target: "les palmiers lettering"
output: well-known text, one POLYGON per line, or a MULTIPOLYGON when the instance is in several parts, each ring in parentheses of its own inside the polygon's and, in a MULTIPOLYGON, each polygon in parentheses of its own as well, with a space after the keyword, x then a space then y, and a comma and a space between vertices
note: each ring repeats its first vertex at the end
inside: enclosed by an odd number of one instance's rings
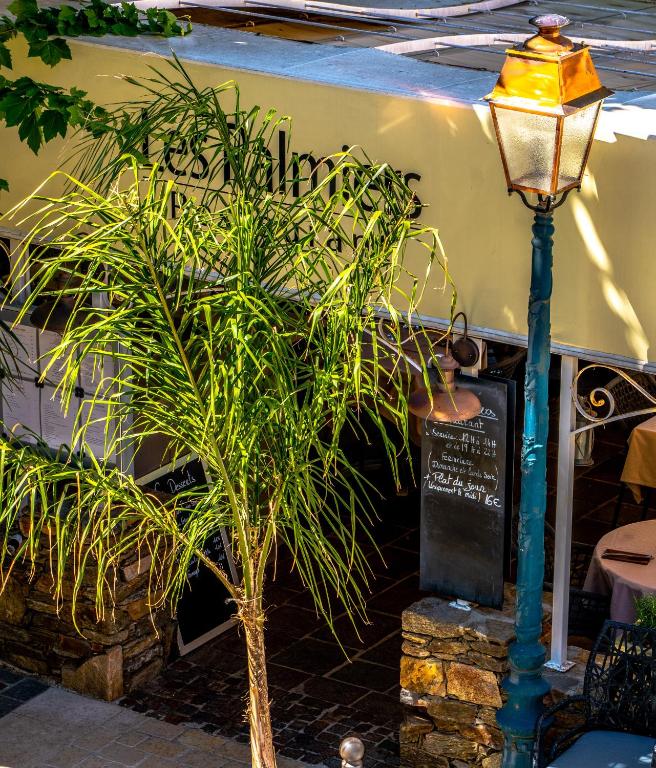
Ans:
MULTIPOLYGON (((258 149, 268 161, 266 179, 268 191, 272 193, 289 194, 298 198, 307 188, 316 188, 322 179, 335 170, 335 161, 330 157, 322 157, 306 152, 301 153, 290 150, 288 132, 279 128, 277 135, 277 157, 267 146, 258 149)), ((209 151, 204 153, 202 149, 191 148, 188 142, 184 141, 174 146, 166 146, 163 151, 163 162, 167 170, 176 176, 178 186, 188 186, 192 188, 208 176, 210 169, 209 151)), ((369 186, 372 192, 378 191, 392 173, 403 179, 413 193, 414 206, 410 214, 411 219, 417 219, 421 215, 422 203, 416 191, 416 186, 422 178, 420 173, 389 168, 369 186)), ((328 185, 328 194, 333 195, 354 181, 350 176, 358 171, 350 166, 332 177, 328 185)), ((186 198, 186 194, 177 189, 172 195, 172 213, 173 218, 186 198)), ((222 182, 228 184, 231 180, 230 165, 224 161, 222 182)), ((147 158, 151 155, 153 148, 147 139, 142 150, 147 158)), ((366 210, 373 210, 375 206, 362 202, 366 210)), ((340 150, 346 152, 350 147, 345 144, 340 150)), ((335 246, 341 251, 341 242, 335 246)))

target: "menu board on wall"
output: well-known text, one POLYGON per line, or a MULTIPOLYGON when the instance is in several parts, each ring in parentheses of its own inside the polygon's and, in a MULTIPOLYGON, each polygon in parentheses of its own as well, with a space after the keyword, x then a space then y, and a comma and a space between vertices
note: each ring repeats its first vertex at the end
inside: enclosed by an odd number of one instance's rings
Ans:
MULTIPOLYGON (((182 655, 190 652, 232 626, 234 622, 235 605, 228 600, 229 594, 226 589, 211 571, 196 558, 191 558, 187 573, 187 582, 177 607, 178 629, 178 646, 182 655)), ((208 487, 209 483, 203 464, 197 457, 187 456, 144 476, 137 481, 141 486, 172 495, 194 488, 208 487)), ((203 553, 223 570, 233 582, 237 582, 237 574, 225 528, 220 528, 205 542, 203 553)), ((189 499, 188 507, 178 510, 177 521, 181 527, 185 525, 193 511, 193 500, 189 499)))
POLYGON ((456 385, 474 391, 482 404, 481 414, 473 419, 454 423, 424 421, 422 436, 422 478, 420 556, 420 586, 422 590, 431 591, 499 608, 503 601, 504 552, 512 508, 512 461, 514 426, 514 382, 490 377, 489 379, 459 376, 456 385))

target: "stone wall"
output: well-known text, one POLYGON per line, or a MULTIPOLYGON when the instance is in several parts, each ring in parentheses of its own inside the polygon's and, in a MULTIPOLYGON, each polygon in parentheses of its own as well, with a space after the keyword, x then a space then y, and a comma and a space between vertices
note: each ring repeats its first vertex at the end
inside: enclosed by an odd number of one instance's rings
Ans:
MULTIPOLYGON (((500 765, 501 733, 496 723, 496 713, 504 701, 501 682, 508 670, 508 648, 514 637, 514 590, 507 587, 503 611, 475 606, 468 612, 450 606, 448 600, 435 597, 424 598, 402 613, 403 640, 401 664, 401 700, 404 705, 405 715, 400 734, 402 765, 417 768, 464 768, 469 765, 496 768, 500 765)), ((549 628, 548 620, 545 624, 545 634, 549 628)))
POLYGON ((29 574, 29 563, 16 563, 6 587, 0 598, 0 659, 21 669, 52 679, 66 687, 105 700, 116 699, 157 674, 169 656, 176 624, 167 611, 160 611, 152 617, 149 609, 148 574, 149 558, 126 558, 117 572, 116 604, 113 610, 109 607, 102 621, 96 621, 94 574, 88 574, 77 599, 77 630, 71 615, 73 583, 70 578, 65 582, 63 598, 58 608, 53 599, 53 584, 45 552, 37 560, 35 573, 29 574))

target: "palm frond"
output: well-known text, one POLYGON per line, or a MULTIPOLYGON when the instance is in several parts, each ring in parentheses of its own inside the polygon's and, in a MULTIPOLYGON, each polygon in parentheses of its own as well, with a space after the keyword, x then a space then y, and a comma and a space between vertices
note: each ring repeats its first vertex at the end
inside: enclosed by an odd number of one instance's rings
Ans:
POLYGON ((243 107, 235 84, 199 90, 176 61, 168 75, 155 71, 151 80, 135 83, 146 96, 124 107, 101 142, 82 144, 76 176, 63 174, 68 190, 58 197, 41 191, 13 216, 26 215, 32 229, 14 277, 32 290, 17 319, 23 321, 39 299, 66 299, 72 307, 69 323, 46 365, 62 368, 59 396, 65 404, 74 397, 81 366, 91 360, 98 371, 70 440, 83 451, 57 460, 38 450, 0 439, 0 460, 4 465, 0 526, 7 531, 28 510, 31 532, 20 555, 31 558, 44 531, 55 538, 57 581, 69 563, 80 573, 92 565, 97 572, 100 612, 111 590, 112 570, 129 547, 146 548, 154 554, 150 578, 160 594, 174 602, 181 593, 190 558, 202 556, 203 542, 223 525, 229 528, 243 578, 232 587, 226 574, 216 573, 238 601, 260 600, 269 558, 280 540, 289 547, 302 580, 312 593, 319 611, 331 621, 331 596, 336 593, 353 617, 362 616, 369 565, 357 541, 369 529, 371 490, 340 448, 342 430, 356 429, 359 412, 371 415, 396 477, 398 457, 385 425, 393 421, 407 442, 406 387, 402 377, 391 375, 385 365, 389 352, 375 343, 378 318, 387 315, 391 334, 399 339, 404 318, 395 307, 402 302, 412 318, 432 265, 447 272, 437 230, 412 223, 415 199, 404 181, 386 165, 373 165, 359 149, 322 158, 321 171, 302 177, 297 161, 278 168, 273 145, 283 124, 289 132, 289 121, 270 111, 243 107), (194 513, 182 529, 175 522, 180 499, 161 501, 143 490, 108 459, 146 451, 153 438, 165 438, 171 458, 193 451, 206 465, 213 485, 194 499, 194 513), (424 251, 425 273, 419 277, 408 274, 404 257, 411 248, 424 251), (28 257, 30 242, 46 239, 53 245, 35 265, 28 257), (104 428, 103 450, 95 456, 87 438, 100 423, 104 428))

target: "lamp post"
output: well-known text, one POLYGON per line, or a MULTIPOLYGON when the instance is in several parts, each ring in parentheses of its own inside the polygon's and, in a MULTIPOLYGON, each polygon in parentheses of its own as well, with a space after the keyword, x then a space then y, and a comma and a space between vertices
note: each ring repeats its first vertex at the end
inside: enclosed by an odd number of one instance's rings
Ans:
POLYGON ((521 465, 522 472, 519 532, 516 620, 516 639, 509 652, 510 674, 503 684, 509 697, 497 717, 504 736, 503 768, 531 768, 536 721, 543 710, 543 698, 550 688, 541 674, 546 652, 540 641, 542 625, 542 587, 544 575, 544 521, 546 506, 546 455, 548 431, 548 377, 550 350, 550 301, 552 289, 552 261, 553 211, 562 204, 571 190, 580 188, 603 99, 611 93, 600 84, 587 46, 573 43, 559 32, 569 21, 563 16, 548 14, 530 20, 539 32, 517 48, 509 49, 496 86, 488 97, 509 193, 517 192, 525 205, 534 212, 531 280, 528 315, 528 352, 525 383, 525 410, 521 465))

